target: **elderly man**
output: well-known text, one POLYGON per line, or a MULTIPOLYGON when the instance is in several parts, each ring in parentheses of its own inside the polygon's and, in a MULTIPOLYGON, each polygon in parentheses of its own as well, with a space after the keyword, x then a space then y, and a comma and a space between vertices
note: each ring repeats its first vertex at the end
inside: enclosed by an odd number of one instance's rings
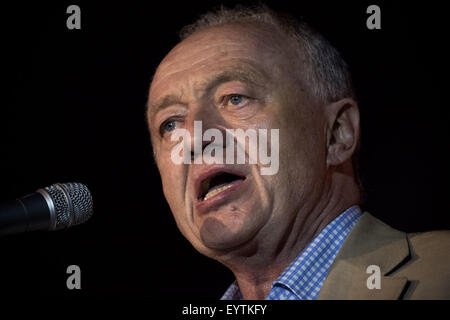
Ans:
POLYGON ((156 162, 161 175, 163 190, 181 232, 199 252, 222 263, 234 273, 236 280, 224 294, 223 299, 353 299, 450 298, 450 233, 446 231, 417 234, 407 234, 393 229, 360 209, 360 186, 355 167, 360 128, 359 113, 346 64, 335 49, 321 36, 303 24, 277 14, 264 6, 255 9, 237 8, 208 13, 193 24, 183 29, 181 41, 168 53, 156 70, 149 92, 148 121, 156 162), (245 150, 246 162, 238 162, 233 154, 222 162, 230 148, 230 142, 219 141, 230 137, 229 132, 238 129, 258 133, 271 132, 263 141, 269 142, 268 153, 278 158, 277 170, 263 174, 269 163, 254 158, 250 145, 233 141, 245 150), (198 131, 214 129, 214 139, 203 136, 198 131), (174 155, 182 156, 185 162, 174 161, 174 155), (206 151, 213 143, 215 152, 206 151), (201 158, 209 154, 209 161, 201 158))

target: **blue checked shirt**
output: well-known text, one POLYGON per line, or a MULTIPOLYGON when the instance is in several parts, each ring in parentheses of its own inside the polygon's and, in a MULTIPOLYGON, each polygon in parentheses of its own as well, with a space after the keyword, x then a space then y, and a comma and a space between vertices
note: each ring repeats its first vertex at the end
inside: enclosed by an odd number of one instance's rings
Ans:
MULTIPOLYGON (((271 290, 266 298, 268 300, 315 300, 318 296, 330 268, 335 258, 345 239, 357 222, 361 215, 361 210, 359 206, 352 206, 327 225, 299 255, 288 267, 272 284, 271 290)), ((242 300, 242 295, 236 281, 227 289, 221 300, 242 300)))

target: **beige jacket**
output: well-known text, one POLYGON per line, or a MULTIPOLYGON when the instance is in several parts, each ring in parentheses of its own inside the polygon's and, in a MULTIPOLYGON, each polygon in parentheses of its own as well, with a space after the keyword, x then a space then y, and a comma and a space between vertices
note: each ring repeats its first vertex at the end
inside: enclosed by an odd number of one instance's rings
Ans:
POLYGON ((364 213, 343 244, 320 291, 318 299, 450 299, 450 230, 409 234, 393 229, 368 213, 364 213), (370 265, 380 266, 380 289, 368 289, 367 279, 375 274, 366 272, 370 265))

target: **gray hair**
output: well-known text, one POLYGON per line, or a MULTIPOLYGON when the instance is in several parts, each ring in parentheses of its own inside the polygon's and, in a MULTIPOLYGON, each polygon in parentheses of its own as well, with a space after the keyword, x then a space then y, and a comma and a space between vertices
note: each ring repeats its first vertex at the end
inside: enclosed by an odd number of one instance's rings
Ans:
POLYGON ((306 24, 297 20, 293 17, 275 12, 266 6, 261 4, 254 7, 246 7, 239 5, 232 9, 221 7, 217 10, 208 12, 204 14, 193 23, 182 28, 180 35, 181 40, 183 40, 192 34, 203 29, 210 27, 236 23, 268 24, 291 38, 298 49, 299 59, 305 61, 299 73, 300 78, 304 81, 309 90, 310 94, 321 102, 330 102, 337 101, 343 98, 355 98, 354 90, 352 86, 350 73, 347 65, 337 50, 321 35, 306 24))

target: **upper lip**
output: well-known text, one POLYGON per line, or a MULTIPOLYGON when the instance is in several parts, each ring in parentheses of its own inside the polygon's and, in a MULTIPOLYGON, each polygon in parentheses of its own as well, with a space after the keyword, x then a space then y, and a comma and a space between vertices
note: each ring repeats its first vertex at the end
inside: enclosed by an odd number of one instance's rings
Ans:
POLYGON ((201 171, 195 180, 194 189, 195 187, 195 195, 197 200, 201 200, 202 194, 202 182, 213 177, 221 173, 228 173, 236 175, 241 177, 245 179, 246 175, 245 173, 240 170, 236 170, 235 168, 225 167, 221 166, 219 167, 215 166, 217 167, 212 167, 205 170, 201 171))

